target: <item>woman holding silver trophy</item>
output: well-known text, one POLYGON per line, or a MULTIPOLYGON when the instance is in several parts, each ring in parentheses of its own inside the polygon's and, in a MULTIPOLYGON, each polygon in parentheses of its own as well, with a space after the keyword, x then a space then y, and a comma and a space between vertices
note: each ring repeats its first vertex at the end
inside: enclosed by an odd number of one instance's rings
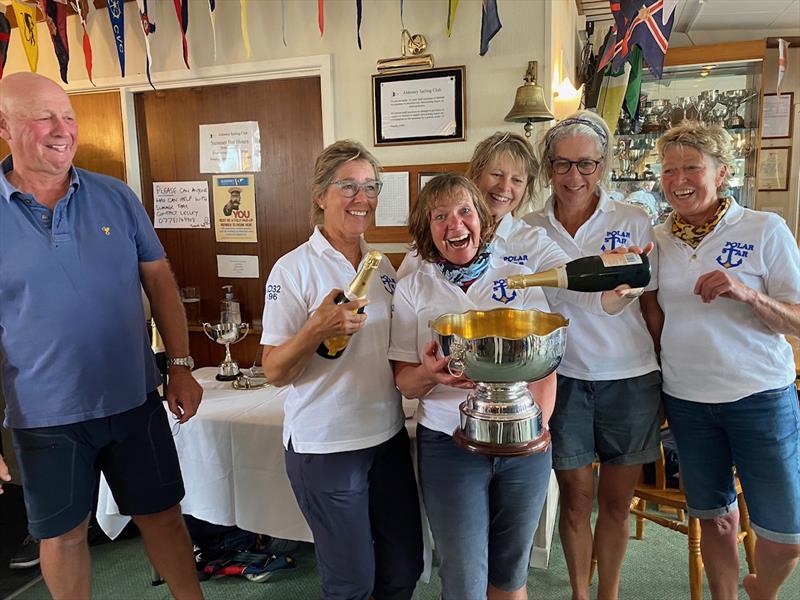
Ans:
MULTIPOLYGON (((561 493, 559 530, 575 599, 588 599, 593 546, 598 560, 599 598, 618 597, 621 567, 628 540, 629 505, 643 465, 659 458, 658 434, 661 378, 656 353, 662 316, 656 298, 656 254, 649 255, 653 276, 644 293, 631 308, 616 316, 591 314, 575 305, 576 292, 561 290, 548 295, 552 309, 570 318, 569 340, 558 371, 557 397, 550 425, 553 447, 553 462, 561 493), (597 456, 601 462, 598 493, 599 512, 594 534, 590 526, 595 485, 592 465, 597 456)), ((640 208, 611 199, 601 185, 611 166, 613 138, 603 119, 590 111, 581 111, 557 123, 547 133, 540 146, 542 184, 551 186, 552 193, 542 210, 526 216, 523 220, 544 230, 572 259, 614 250, 619 246, 647 246, 655 240, 649 216, 640 208)))
POLYGON ((673 211, 667 221, 655 229, 659 252, 659 300, 665 316, 661 345, 665 408, 676 443, 689 514, 701 520, 701 554, 714 598, 736 598, 740 563, 737 549, 738 515, 733 470, 734 464, 748 505, 752 527, 756 531, 755 564, 757 574, 746 575, 743 586, 752 599, 773 599, 800 559, 800 418, 791 347, 784 334, 800 335, 800 255, 795 239, 783 219, 774 214, 745 209, 725 192, 734 156, 730 135, 720 126, 686 122, 666 132, 656 144, 661 161, 662 190, 673 211))
POLYGON ((262 336, 264 373, 272 384, 290 386, 285 405, 284 436, 286 470, 300 508, 313 533, 323 598, 341 598, 409 600, 423 567, 419 504, 402 405, 384 349, 388 347, 395 272, 386 258, 368 248, 362 236, 373 219, 381 187, 379 162, 359 143, 345 139, 325 148, 316 160, 312 192, 312 220, 317 224, 308 242, 277 260, 267 282, 262 336))

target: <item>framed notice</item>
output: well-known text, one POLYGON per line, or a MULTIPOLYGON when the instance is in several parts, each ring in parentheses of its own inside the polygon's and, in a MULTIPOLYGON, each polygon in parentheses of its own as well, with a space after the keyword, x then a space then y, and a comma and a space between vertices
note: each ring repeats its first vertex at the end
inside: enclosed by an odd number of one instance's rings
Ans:
POLYGON ((376 146, 462 141, 466 140, 465 123, 465 66, 460 66, 409 73, 377 74, 372 76, 373 88, 374 142, 376 146))
POLYGON ((791 163, 791 147, 761 147, 760 154, 758 180, 758 191, 788 191, 789 183, 789 170, 791 163))
POLYGON ((792 118, 793 92, 785 92, 779 96, 775 94, 764 94, 763 99, 762 124, 762 129, 761 133, 762 139, 768 139, 791 138, 792 134, 792 118))

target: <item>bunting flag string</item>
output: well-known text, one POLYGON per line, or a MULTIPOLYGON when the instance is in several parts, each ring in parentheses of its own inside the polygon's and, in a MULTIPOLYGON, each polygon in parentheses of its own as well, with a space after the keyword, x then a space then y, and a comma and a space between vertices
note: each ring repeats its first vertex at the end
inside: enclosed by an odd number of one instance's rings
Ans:
POLYGON ((213 56, 215 62, 216 60, 216 55, 217 47, 215 25, 215 12, 216 5, 215 0, 209 0, 209 13, 211 25, 212 32, 213 48, 213 56))
POLYGON ((6 62, 8 46, 10 39, 10 35, 11 29, 10 24, 4 13, 0 11, 0 79, 2 79, 4 67, 6 62))
POLYGON ((356 0, 357 18, 357 35, 358 47, 361 51, 362 47, 362 43, 360 33, 360 29, 362 21, 362 0, 356 0))
POLYGON ((499 17, 497 4, 497 0, 482 0, 482 14, 481 27, 480 50, 480 55, 483 56, 488 52, 490 40, 499 32, 502 27, 499 17))
POLYGON ((318 12, 318 25, 321 37, 324 36, 324 0, 317 0, 318 12))
POLYGON ((125 57, 124 34, 124 12, 122 4, 122 0, 108 0, 107 6, 115 45, 117 50, 120 67, 121 76, 125 78, 125 57))
POLYGON ((251 49, 248 30, 248 0, 240 0, 240 15, 242 38, 245 50, 246 56, 249 60, 251 56, 251 49))
POLYGON ((156 89, 152 82, 151 75, 151 70, 152 60, 149 36, 155 33, 156 29, 155 23, 151 22, 149 16, 148 11, 147 0, 137 0, 140 17, 140 21, 144 37, 146 52, 146 73, 148 81, 153 90, 156 89))
POLYGON ((189 70, 190 68, 188 57, 188 44, 186 36, 188 29, 188 0, 173 0, 173 2, 182 35, 183 57, 185 65, 189 70))
POLYGON ((281 14, 281 26, 283 46, 287 46, 285 34, 285 0, 281 0, 280 4, 281 14))
POLYGON ((66 25, 67 19, 67 11, 66 0, 40 0, 42 13, 44 14, 46 23, 53 43, 54 50, 59 66, 60 75, 63 82, 68 84, 68 78, 69 49, 66 25))
POLYGON ((20 33, 23 46, 30 69, 33 73, 37 72, 39 47, 38 40, 37 15, 37 6, 18 0, 12 0, 12 5, 20 33))
POLYGON ((93 86, 95 85, 92 78, 92 51, 91 44, 87 29, 87 18, 89 10, 88 0, 70 0, 70 5, 79 17, 83 31, 82 46, 83 47, 84 59, 88 77, 93 86))
POLYGON ((448 0, 447 28, 447 36, 451 38, 453 29, 457 8, 458 4, 458 0, 448 0))

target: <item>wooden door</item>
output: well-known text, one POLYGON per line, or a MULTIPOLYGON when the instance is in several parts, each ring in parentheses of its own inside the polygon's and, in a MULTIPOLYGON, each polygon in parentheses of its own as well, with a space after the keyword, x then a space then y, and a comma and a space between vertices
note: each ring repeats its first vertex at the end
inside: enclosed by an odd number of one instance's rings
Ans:
MULTIPOLYGON (((276 260, 308 239, 311 228, 309 223, 310 189, 315 157, 323 147, 320 84, 319 78, 314 77, 197 87, 136 93, 135 101, 141 170, 143 202, 153 217, 153 182, 206 180, 211 195, 212 175, 199 172, 199 125, 243 121, 258 121, 260 130, 262 166, 260 172, 254 173, 258 243, 217 243, 212 223, 211 229, 157 229, 180 286, 200 287, 200 321, 219 322, 219 304, 223 285, 233 285, 236 298, 240 301, 243 319, 254 325, 251 335, 232 347, 233 358, 243 366, 250 366, 256 357, 260 360, 260 322, 263 312, 265 280, 276 260), (257 255, 259 259, 259 278, 218 279, 216 257, 220 255, 257 255)), ((198 366, 218 365, 224 356, 224 348, 206 338, 200 326, 190 325, 191 351, 198 366)))

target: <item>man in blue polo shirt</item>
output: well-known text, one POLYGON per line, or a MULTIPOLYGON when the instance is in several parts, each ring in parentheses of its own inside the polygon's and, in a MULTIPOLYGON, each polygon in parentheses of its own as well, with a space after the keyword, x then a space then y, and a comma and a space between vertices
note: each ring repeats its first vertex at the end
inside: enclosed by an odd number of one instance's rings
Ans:
MULTIPOLYGON (((202 598, 189 539, 178 506, 184 491, 169 421, 156 391, 160 381, 147 338, 140 288, 146 292, 170 357, 168 405, 176 420, 183 423, 195 414, 203 391, 192 376, 186 325, 174 278, 145 210, 131 190, 120 181, 71 166, 77 145, 77 126, 69 98, 57 84, 34 73, 17 73, 0 80, 0 136, 9 144, 12 154, 0 163, 0 362, 6 404, 5 426, 10 428, 20 468, 31 536, 41 539, 41 567, 53 598, 90 598, 90 560, 86 534, 98 472, 102 470, 123 513, 133 515, 151 560, 176 598, 202 598)), ((8 478, 6 465, 0 456, 0 484, 8 478)))

